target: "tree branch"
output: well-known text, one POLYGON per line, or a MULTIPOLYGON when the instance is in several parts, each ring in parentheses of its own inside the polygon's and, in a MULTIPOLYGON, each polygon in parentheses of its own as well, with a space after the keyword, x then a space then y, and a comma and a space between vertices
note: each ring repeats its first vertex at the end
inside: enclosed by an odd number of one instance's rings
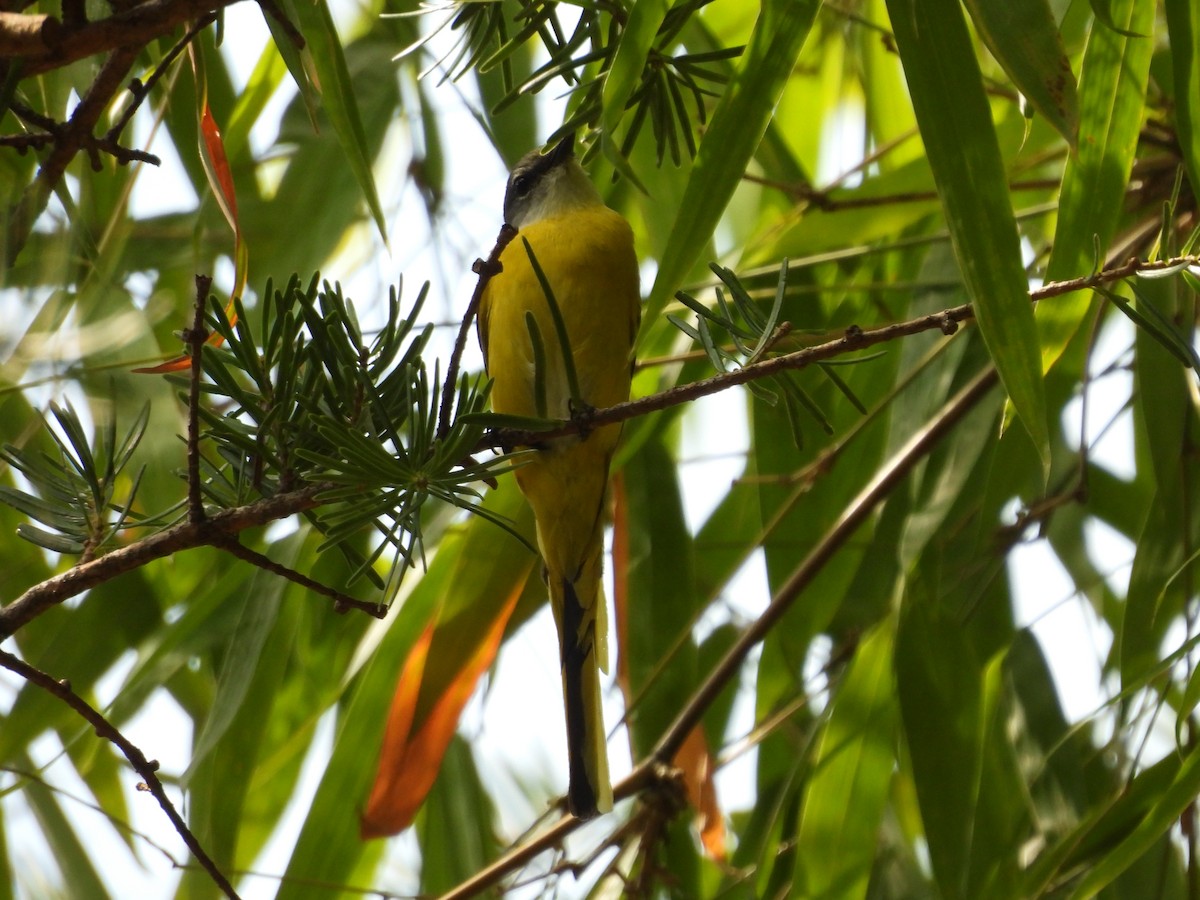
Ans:
POLYGON ((45 207, 51 193, 58 184, 69 163, 81 149, 88 148, 94 170, 101 168, 94 145, 93 131, 100 117, 127 76, 140 51, 140 46, 123 46, 113 52, 105 62, 82 101, 75 108, 69 121, 56 136, 54 147, 40 168, 32 184, 28 186, 13 209, 6 238, 6 259, 11 263, 24 245, 38 216, 45 207))
POLYGON ((357 609, 379 619, 385 618, 388 610, 387 604, 360 600, 340 592, 276 562, 265 555, 247 547, 231 535, 224 535, 213 541, 213 545, 250 564, 301 586, 315 593, 333 600, 335 612, 343 613, 352 608, 357 609))
MULTIPOLYGON (((607 408, 583 412, 554 429, 539 431, 505 428, 491 429, 484 435, 476 449, 499 448, 507 449, 534 444, 567 435, 587 433, 596 428, 672 407, 758 379, 773 376, 785 371, 802 369, 815 363, 926 331, 939 330, 948 335, 954 334, 960 323, 974 318, 971 304, 963 304, 920 317, 867 330, 851 324, 841 337, 791 353, 769 359, 607 408)), ((1192 255, 1150 262, 1132 258, 1124 263, 1078 278, 1046 284, 1029 292, 1031 303, 1117 281, 1145 272, 1156 272, 1200 264, 1200 256, 1192 255)))
POLYGON ((194 524, 201 524, 206 519, 202 496, 199 442, 200 438, 199 413, 202 373, 202 352, 208 334, 203 322, 213 278, 206 275, 196 275, 193 323, 184 338, 191 354, 189 372, 189 390, 187 424, 187 444, 188 521, 194 524))
POLYGON ((500 229, 494 247, 486 260, 476 260, 471 268, 479 277, 466 311, 463 316, 448 365, 442 392, 438 431, 439 438, 445 438, 450 428, 450 420, 459 368, 472 322, 476 316, 484 290, 492 277, 501 271, 499 259, 503 251, 516 235, 517 230, 506 223, 500 229))
POLYGON ((169 799, 157 774, 158 761, 150 760, 98 711, 72 690, 68 681, 56 679, 8 652, 0 650, 0 664, 29 682, 36 685, 64 702, 92 726, 98 737, 108 740, 117 746, 144 782, 137 787, 153 795, 195 858, 227 897, 237 900, 238 895, 232 885, 208 855, 169 799))
POLYGON ((335 487, 332 483, 319 483, 261 500, 248 505, 214 513, 200 523, 186 521, 62 573, 30 588, 12 602, 0 608, 0 641, 5 640, 30 621, 52 607, 89 589, 153 561, 183 550, 214 545, 226 537, 319 506, 316 496, 335 487))
POLYGON ((240 0, 151 0, 122 10, 107 18, 94 21, 62 22, 49 16, 6 14, 0 21, 0 53, 10 64, 22 61, 21 77, 26 77, 62 67, 80 59, 120 49, 139 48, 184 24, 234 4, 240 0))

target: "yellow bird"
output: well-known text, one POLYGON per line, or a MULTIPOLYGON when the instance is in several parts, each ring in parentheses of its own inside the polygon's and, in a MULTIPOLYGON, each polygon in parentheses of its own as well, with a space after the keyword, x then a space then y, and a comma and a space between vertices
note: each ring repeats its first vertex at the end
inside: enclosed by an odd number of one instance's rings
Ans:
MULTIPOLYGON (((631 227, 623 217, 606 206, 573 154, 574 135, 567 136, 547 155, 535 150, 524 156, 510 173, 504 205, 505 221, 519 232, 499 258, 503 270, 488 281, 479 309, 479 338, 487 370, 493 379, 492 406, 497 413, 567 419, 580 410, 574 409, 565 360, 550 302, 536 275, 522 238, 530 245, 560 312, 578 385, 578 399, 584 407, 604 408, 629 399, 634 340, 640 317, 639 274, 631 227)), ((603 524, 609 465, 620 434, 620 425, 607 425, 580 436, 558 438, 537 446, 538 455, 514 474, 533 510, 546 581, 559 636, 570 772, 568 807, 575 816, 586 819, 613 808, 599 682, 599 669, 607 670, 607 612, 601 588, 603 524)))

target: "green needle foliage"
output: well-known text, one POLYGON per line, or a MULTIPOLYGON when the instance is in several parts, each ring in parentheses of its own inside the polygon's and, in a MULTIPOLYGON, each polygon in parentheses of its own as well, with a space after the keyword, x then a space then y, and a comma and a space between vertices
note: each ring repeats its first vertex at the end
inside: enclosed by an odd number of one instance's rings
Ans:
POLYGON ((212 384, 205 386, 204 441, 211 442, 222 462, 204 482, 205 496, 222 507, 314 484, 334 485, 316 497, 323 505, 313 522, 326 535, 321 550, 337 547, 348 553, 364 531, 383 535, 353 573, 379 579, 372 568, 385 549, 394 549, 393 565, 409 568, 420 558, 423 508, 430 497, 469 510, 481 499, 476 486, 508 468, 504 460, 474 463, 469 456, 485 430, 480 421, 460 421, 459 416, 484 412, 487 394, 479 379, 463 377, 455 394, 453 424, 444 439, 437 438, 439 378, 430 375, 423 355, 433 327, 416 327, 429 287, 425 285, 404 315, 396 289, 389 296, 386 320, 372 339, 365 339, 353 305, 338 288, 313 277, 305 289, 294 277, 283 290, 265 288, 258 342, 239 303, 236 325, 214 300, 209 323, 225 339, 221 347, 204 346, 203 371, 212 384))
POLYGON ((126 471, 149 422, 149 406, 145 404, 118 443, 116 418, 98 428, 90 440, 76 410, 69 402, 62 405, 51 403, 49 408, 57 429, 45 419, 45 431, 53 445, 51 450, 7 444, 0 448, 0 459, 22 474, 31 486, 31 492, 0 484, 0 501, 48 527, 50 531, 22 522, 17 527, 17 534, 52 552, 90 556, 108 547, 122 530, 137 526, 140 517, 132 510, 144 466, 130 478, 126 471), (121 502, 116 501, 117 488, 126 485, 121 502))

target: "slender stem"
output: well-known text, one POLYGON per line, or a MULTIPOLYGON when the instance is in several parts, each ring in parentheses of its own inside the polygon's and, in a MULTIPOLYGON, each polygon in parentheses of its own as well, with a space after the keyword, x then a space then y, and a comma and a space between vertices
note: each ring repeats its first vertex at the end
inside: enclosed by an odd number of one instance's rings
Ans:
POLYGON ((187 432, 188 519, 193 525, 205 521, 201 484, 199 439, 200 441, 199 411, 202 370, 202 353, 207 334, 204 324, 204 315, 212 282, 211 276, 195 275, 196 291, 193 322, 187 336, 190 353, 190 369, 187 432))
POLYGON ((167 795, 157 773, 158 761, 148 760, 142 751, 128 740, 107 718, 72 690, 68 681, 57 679, 11 654, 0 650, 0 665, 63 701, 91 725, 99 737, 109 740, 119 749, 142 779, 139 789, 147 791, 153 795, 193 855, 225 895, 236 900, 239 896, 232 885, 209 856, 189 828, 167 795))
MULTIPOLYGON (((648 760, 637 768, 669 762, 710 705, 738 671, 751 649, 761 642, 824 567, 917 464, 926 457, 951 430, 998 382, 997 370, 989 366, 966 385, 943 407, 937 417, 915 435, 876 473, 874 477, 847 506, 840 517, 781 586, 766 609, 742 634, 708 675, 658 741, 648 760)), ((635 780, 636 771, 625 780, 635 780)))
MULTIPOLYGON (((848 327, 842 336, 826 342, 654 394, 602 409, 589 411, 554 429, 541 431, 501 428, 487 431, 476 450, 491 447, 510 448, 586 431, 678 405, 751 381, 806 367, 815 363, 919 333, 938 329, 947 335, 954 334, 960 323, 975 318, 970 304, 963 304, 920 317, 865 330, 855 325, 848 327)), ((1123 263, 1090 275, 1044 285, 1030 291, 1031 303, 1117 281, 1139 274, 1200 264, 1200 257, 1193 255, 1149 262, 1133 258, 1123 263)))
POLYGON ((439 415, 438 438, 443 440, 449 432, 451 415, 461 361, 472 322, 475 318, 486 286, 492 277, 501 271, 500 258, 503 251, 516 235, 516 229, 506 223, 499 231, 494 247, 486 260, 476 260, 471 268, 479 277, 460 326, 448 365, 442 393, 439 415))
POLYGON ((215 546, 259 568, 297 584, 315 593, 333 600, 335 612, 343 613, 352 608, 360 610, 378 619, 385 619, 388 609, 386 604, 360 600, 340 592, 276 562, 265 555, 245 546, 233 535, 225 535, 213 541, 215 546))

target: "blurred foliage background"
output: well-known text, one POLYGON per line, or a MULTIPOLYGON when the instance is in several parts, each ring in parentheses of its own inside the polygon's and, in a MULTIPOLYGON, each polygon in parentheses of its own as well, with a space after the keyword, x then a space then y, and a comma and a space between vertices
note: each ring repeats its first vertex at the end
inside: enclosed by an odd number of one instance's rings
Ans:
MULTIPOLYGON (((687 788, 642 783, 615 812, 499 875, 513 895, 733 897, 1200 897, 1197 594, 1196 186, 1200 183, 1200 12, 1192 0, 766 0, 407 2, 55 4, 7 2, 0 25, 0 200, 5 232, 0 325, 0 599, 8 616, 24 593, 84 562, 128 550, 187 518, 187 376, 133 373, 180 354, 200 273, 215 277, 209 320, 226 338, 204 350, 202 500, 210 514, 311 492, 239 533, 241 551, 194 545, 144 562, 6 627, 3 651, 67 682, 149 756, 200 844, 245 897, 404 896, 447 892, 527 838, 565 787, 555 651, 523 506, 499 457, 463 462, 486 428, 476 353, 468 353, 449 430, 438 428, 439 397, 456 325, 499 223, 504 169, 532 146, 575 128, 598 187, 635 227, 646 298, 635 397, 846 338, 825 362, 631 418, 616 463, 611 570, 619 661, 606 698, 616 774, 662 752, 661 738, 721 658, 772 611, 765 637, 716 684, 685 744, 669 748, 687 788), (401 675, 411 687, 410 829, 392 841, 358 839, 392 696, 401 675), (389 604, 382 622, 263 566, 262 557, 364 605, 389 604), (1029 288, 1087 277, 1135 258, 1123 274, 1029 303, 1029 288), (855 334, 923 316, 929 326, 860 351, 855 334), (968 302, 976 319, 958 327, 937 313, 968 302)), ((119 752, 59 698, 8 671, 0 695, 0 897, 219 896, 119 752)))

